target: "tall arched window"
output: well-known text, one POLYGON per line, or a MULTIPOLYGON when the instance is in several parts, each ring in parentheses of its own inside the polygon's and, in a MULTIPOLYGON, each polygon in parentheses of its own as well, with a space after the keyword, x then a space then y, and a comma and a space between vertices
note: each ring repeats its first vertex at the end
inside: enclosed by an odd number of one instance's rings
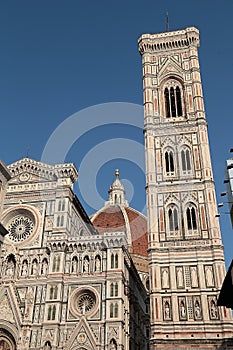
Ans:
POLYGON ((51 305, 49 305, 48 310, 48 318, 46 319, 50 320, 54 319, 52 317, 53 310, 53 306, 51 305))
POLYGON ((119 304, 115 303, 114 310, 114 317, 118 317, 118 305, 119 304))
POLYGON ((176 105, 175 96, 175 92, 173 87, 171 87, 170 90, 170 102, 171 114, 173 118, 177 116, 176 113, 176 105))
POLYGON ((187 149, 182 149, 181 152, 181 158, 182 170, 183 172, 190 171, 191 169, 190 152, 190 150, 186 148, 187 149))
POLYGON ((114 268, 114 262, 115 258, 114 260, 114 254, 111 254, 111 268, 114 268))
POLYGON ((115 284, 111 283, 110 288, 110 296, 113 297, 114 295, 114 285, 115 284))
POLYGON ((60 226, 63 226, 64 224, 64 216, 62 214, 61 217, 60 226))
POLYGON ((59 272, 60 268, 60 256, 54 256, 53 260, 52 271, 53 272, 59 272))
POLYGON ((59 200, 58 205, 58 211, 61 211, 61 200, 59 200))
POLYGON ((182 108, 182 103, 181 92, 180 87, 174 83, 170 86, 165 88, 164 91, 165 111, 167 119, 168 118, 173 117, 173 118, 178 117, 183 115, 182 108))
POLYGON ((166 117, 169 118, 170 118, 171 114, 170 116, 170 101, 168 88, 165 88, 164 93, 165 103, 166 117))
POLYGON ((110 318, 113 318, 114 316, 114 305, 112 302, 110 305, 110 318))
POLYGON ((53 305, 52 310, 52 320, 55 320, 56 312, 56 307, 57 306, 53 305))
POLYGON ((111 268, 118 268, 118 254, 113 254, 112 252, 111 257, 111 268))
POLYGON ((58 287, 56 286, 51 286, 50 291, 50 299, 57 299, 58 289, 58 287))
POLYGON ((171 207, 173 208, 169 208, 168 213, 169 225, 169 229, 172 233, 172 231, 177 231, 179 229, 178 224, 178 212, 176 207, 171 207))
POLYGON ((182 109, 181 94, 180 89, 177 85, 176 90, 176 96, 177 110, 178 116, 182 116, 182 109))
POLYGON ((196 212, 196 208, 195 210, 194 206, 189 206, 191 207, 188 207, 186 211, 187 225, 188 230, 196 230, 197 228, 196 212))
POLYGON ((58 211, 64 211, 65 209, 65 200, 59 200, 58 205, 58 211))
POLYGON ((115 268, 118 268, 118 254, 116 254, 115 257, 115 268))
POLYGON ((115 296, 118 296, 118 283, 116 281, 115 286, 115 296))
POLYGON ((118 296, 118 284, 117 282, 115 283, 111 283, 110 286, 110 295, 111 297, 116 296, 114 297, 118 296))
POLYGON ((56 312, 56 306, 54 305, 50 305, 48 309, 48 320, 55 320, 56 312))
POLYGON ((174 160, 173 151, 171 150, 167 150, 165 153, 165 163, 166 173, 172 175, 170 174, 174 173, 174 160))

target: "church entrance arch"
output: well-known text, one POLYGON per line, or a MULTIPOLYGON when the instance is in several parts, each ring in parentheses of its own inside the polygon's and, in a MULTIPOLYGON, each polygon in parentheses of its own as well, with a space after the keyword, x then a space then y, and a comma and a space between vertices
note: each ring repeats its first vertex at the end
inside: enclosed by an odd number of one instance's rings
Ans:
POLYGON ((0 350, 16 350, 16 347, 15 342, 13 338, 10 334, 6 333, 5 330, 0 329, 0 350))

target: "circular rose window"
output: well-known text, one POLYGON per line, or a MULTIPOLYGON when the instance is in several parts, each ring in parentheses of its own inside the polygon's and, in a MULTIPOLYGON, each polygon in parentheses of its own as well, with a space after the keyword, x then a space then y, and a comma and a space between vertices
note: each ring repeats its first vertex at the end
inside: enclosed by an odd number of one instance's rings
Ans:
POLYGON ((83 314, 84 314, 91 311, 94 307, 96 303, 96 299, 94 294, 93 292, 89 290, 85 290, 80 293, 77 298, 77 307, 80 313, 83 314))
POLYGON ((70 305, 71 311, 73 314, 78 316, 87 314, 88 315, 95 313, 98 307, 98 296, 94 288, 90 287, 86 288, 81 287, 81 288, 75 290, 72 294, 70 300, 70 305))
POLYGON ((18 208, 9 208, 3 215, 2 223, 9 233, 5 236, 8 240, 17 244, 22 244, 32 238, 37 230, 38 222, 36 213, 34 209, 26 207, 22 208, 22 207, 18 208))
POLYGON ((9 224, 8 229, 9 233, 8 238, 16 242, 22 241, 29 237, 32 232, 33 232, 34 224, 32 220, 28 217, 24 216, 17 216, 17 217, 13 219, 11 223, 9 224))

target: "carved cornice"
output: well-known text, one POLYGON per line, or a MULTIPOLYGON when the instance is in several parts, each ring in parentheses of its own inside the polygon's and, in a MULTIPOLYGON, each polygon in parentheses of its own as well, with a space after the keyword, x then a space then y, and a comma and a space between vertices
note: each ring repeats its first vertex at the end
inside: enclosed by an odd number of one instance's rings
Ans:
POLYGON ((27 174, 32 174, 37 176, 40 181, 37 182, 50 181, 56 181, 60 178, 70 178, 72 182, 76 181, 78 177, 78 172, 74 164, 70 163, 50 165, 28 158, 24 158, 8 166, 8 169, 12 177, 23 176, 24 173, 25 177, 19 180, 23 182, 29 182, 27 174))
POLYGON ((199 30, 194 27, 190 27, 183 30, 153 34, 143 34, 138 40, 138 45, 139 51, 142 55, 147 52, 151 53, 154 52, 159 52, 164 51, 181 49, 186 48, 193 46, 199 47, 199 30))

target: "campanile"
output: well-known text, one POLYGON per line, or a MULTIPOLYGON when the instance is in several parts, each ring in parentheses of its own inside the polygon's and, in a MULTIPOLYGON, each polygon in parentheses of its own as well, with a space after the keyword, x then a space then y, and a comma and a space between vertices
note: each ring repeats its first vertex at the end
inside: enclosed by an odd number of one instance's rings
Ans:
POLYGON ((156 34, 144 34, 138 39, 139 50, 142 57, 143 79, 145 147, 146 159, 146 182, 148 222, 151 322, 151 349, 190 349, 194 346, 201 349, 219 349, 226 339, 232 337, 232 328, 231 311, 217 307, 217 299, 225 273, 225 266, 222 242, 218 219, 215 216, 217 212, 216 201, 205 113, 198 55, 199 39, 199 31, 194 26, 183 30, 173 31, 156 34))

